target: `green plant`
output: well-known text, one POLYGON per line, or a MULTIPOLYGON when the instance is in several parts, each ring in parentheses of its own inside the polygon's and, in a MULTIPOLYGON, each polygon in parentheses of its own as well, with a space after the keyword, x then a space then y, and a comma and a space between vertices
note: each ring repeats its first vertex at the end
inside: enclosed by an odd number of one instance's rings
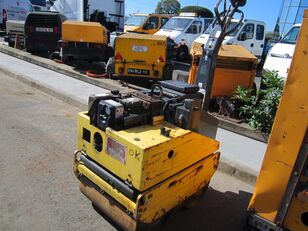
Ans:
POLYGON ((254 96, 252 89, 246 89, 239 86, 234 93, 234 95, 232 98, 236 103, 238 112, 240 117, 252 127, 260 130, 264 132, 270 134, 271 130, 280 100, 282 94, 284 83, 283 79, 278 76, 277 72, 269 71, 265 71, 262 80, 261 89, 257 91, 254 96))

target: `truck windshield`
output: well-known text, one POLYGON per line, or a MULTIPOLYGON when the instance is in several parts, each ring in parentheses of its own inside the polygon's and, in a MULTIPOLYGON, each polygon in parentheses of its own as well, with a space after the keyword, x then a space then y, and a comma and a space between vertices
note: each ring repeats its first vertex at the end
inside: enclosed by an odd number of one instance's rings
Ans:
POLYGON ((147 16, 137 15, 132 15, 134 16, 130 16, 125 22, 125 25, 128 26, 139 26, 143 25, 145 21, 147 18, 147 16))
POLYGON ((193 21, 193 19, 179 18, 172 18, 168 20, 168 22, 161 28, 164 29, 171 30, 184 31, 187 26, 193 21))
POLYGON ((299 33, 300 27, 293 27, 284 37, 280 42, 281 43, 292 44, 296 44, 297 38, 299 33))
MULTIPOLYGON (((236 36, 236 35, 241 27, 243 26, 241 25, 239 26, 238 26, 236 30, 227 36, 236 36)), ((233 28, 239 23, 237 22, 231 22, 229 26, 228 25, 228 30, 233 28)), ((211 30, 212 30, 212 26, 208 26, 207 31, 206 29, 205 34, 210 34, 211 30)), ((222 30, 220 30, 220 29, 216 31, 218 32, 222 30)))

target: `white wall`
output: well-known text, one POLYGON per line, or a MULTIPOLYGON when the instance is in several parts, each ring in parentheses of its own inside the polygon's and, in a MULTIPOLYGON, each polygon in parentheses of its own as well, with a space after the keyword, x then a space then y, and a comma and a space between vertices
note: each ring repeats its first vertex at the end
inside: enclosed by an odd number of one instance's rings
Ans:
MULTIPOLYGON (((83 0, 57 0, 54 5, 54 6, 49 9, 52 11, 58 11, 65 15, 69 19, 82 21, 83 17, 83 0)), ((89 0, 89 1, 90 8, 89 6, 90 15, 94 10, 98 9, 99 11, 103 11, 108 18, 110 18, 110 21, 119 23, 118 22, 119 18, 115 17, 109 14, 113 14, 117 15, 120 14, 124 16, 124 11, 125 7, 122 3, 121 12, 119 12, 120 10, 120 5, 119 3, 114 1, 115 0, 89 0)), ((120 20, 120 24, 119 26, 123 28, 124 26, 124 18, 123 16, 120 20)), ((125 1, 123 0, 123 1, 124 4, 125 1)))

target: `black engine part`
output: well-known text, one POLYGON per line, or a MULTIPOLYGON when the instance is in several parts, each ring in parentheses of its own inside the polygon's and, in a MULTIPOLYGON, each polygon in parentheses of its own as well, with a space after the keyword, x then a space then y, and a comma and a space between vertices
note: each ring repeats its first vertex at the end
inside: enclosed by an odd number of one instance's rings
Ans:
POLYGON ((195 85, 191 85, 183 82, 175 81, 164 81, 160 84, 162 85, 154 84, 151 90, 138 91, 128 94, 122 95, 118 92, 108 95, 93 95, 89 97, 88 112, 91 124, 104 131, 109 127, 116 130, 120 130, 152 123, 153 117, 164 115, 166 121, 185 129, 197 130, 200 118, 200 112, 202 101, 202 96, 198 91, 198 87, 195 85))

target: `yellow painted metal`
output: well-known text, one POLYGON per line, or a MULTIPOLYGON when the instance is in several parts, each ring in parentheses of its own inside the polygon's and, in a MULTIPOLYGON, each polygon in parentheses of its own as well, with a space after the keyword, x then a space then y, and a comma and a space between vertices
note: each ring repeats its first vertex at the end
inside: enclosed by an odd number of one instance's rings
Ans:
POLYGON ((86 152, 88 156, 123 180, 128 182, 139 191, 143 191, 163 181, 164 180, 217 151, 220 143, 212 139, 187 130, 182 129, 166 122, 156 125, 146 125, 120 131, 115 131, 107 127, 106 133, 91 125, 89 118, 85 112, 78 114, 78 149, 86 152), (125 156, 124 161, 115 156, 110 155, 106 150, 107 136, 125 146, 125 156), (95 133, 99 133, 102 137, 103 141, 103 148, 101 152, 95 150, 93 143, 95 133), (83 139, 83 129, 85 128, 91 132, 90 143, 83 139), (171 131, 169 137, 160 134, 160 129, 162 126, 171 131))
POLYGON ((249 205, 249 209, 255 211, 257 215, 269 221, 274 223, 283 198, 296 160, 307 128, 308 120, 308 100, 307 95, 308 77, 308 12, 306 9, 300 33, 298 39, 289 73, 285 86, 284 93, 281 100, 273 127, 259 176, 258 177, 255 190, 249 205))
POLYGON ((198 162, 186 169, 156 186, 142 193, 142 203, 139 201, 137 208, 138 211, 137 218, 140 222, 150 224, 154 222, 158 219, 164 215, 173 208, 182 205, 184 201, 193 195, 203 190, 209 184, 210 180, 214 173, 218 165, 219 153, 211 155, 204 159, 198 162))
MULTIPOLYGON (((305 218, 301 216, 305 213, 308 214, 308 200, 307 195, 303 195, 301 191, 300 191, 296 193, 296 194, 293 198, 286 217, 283 223, 283 227, 289 230, 296 231, 307 231, 308 229, 308 225, 307 214, 305 218), (303 222, 304 220, 306 223, 305 225, 303 222)), ((306 182, 306 185, 308 182, 308 178, 304 176, 302 176, 300 180, 302 182, 306 182)))
POLYGON ((136 211, 136 204, 132 201, 126 197, 120 192, 105 181, 99 177, 94 173, 86 167, 81 163, 76 163, 76 169, 78 172, 78 174, 81 174, 85 176, 89 179, 96 185, 105 192, 113 196, 113 198, 128 209, 129 211, 134 212, 136 211))
POLYGON ((95 22, 85 22, 67 20, 67 21, 63 22, 62 27, 62 41, 82 42, 95 43, 102 44, 106 44, 108 40, 107 29, 99 23, 95 22))
MULTIPOLYGON (((132 213, 131 217, 135 219, 136 223, 148 224, 152 224, 172 209, 183 204, 188 198, 201 192, 206 189, 210 181, 210 180, 217 168, 219 159, 219 153, 215 153, 203 159, 173 176, 151 188, 145 191, 140 193, 135 202, 131 201, 118 191, 114 189, 106 182, 98 177, 84 166, 77 163, 79 172, 90 178, 97 186, 111 197, 117 201, 129 211, 132 213)), ((105 203, 106 198, 101 202, 96 198, 105 196, 101 195, 92 196, 86 193, 88 197, 109 215, 109 210, 114 210, 115 204, 109 203, 105 203)), ((124 222, 126 223, 120 226, 123 226, 128 230, 132 230, 126 226, 127 220, 134 227, 138 226, 132 223, 127 217, 127 213, 124 211, 117 210, 117 217, 115 221, 120 224, 124 222)))
POLYGON ((118 36, 115 41, 115 76, 141 77, 146 78, 152 78, 163 79, 163 70, 166 64, 167 54, 167 37, 163 36, 140 34, 132 33, 129 33, 118 36), (128 69, 131 69, 147 71, 148 73, 147 75, 136 72, 134 73, 128 72, 128 69), (121 60, 117 60, 117 55, 121 55, 123 59, 121 60), (156 76, 154 72, 158 72, 156 76))

